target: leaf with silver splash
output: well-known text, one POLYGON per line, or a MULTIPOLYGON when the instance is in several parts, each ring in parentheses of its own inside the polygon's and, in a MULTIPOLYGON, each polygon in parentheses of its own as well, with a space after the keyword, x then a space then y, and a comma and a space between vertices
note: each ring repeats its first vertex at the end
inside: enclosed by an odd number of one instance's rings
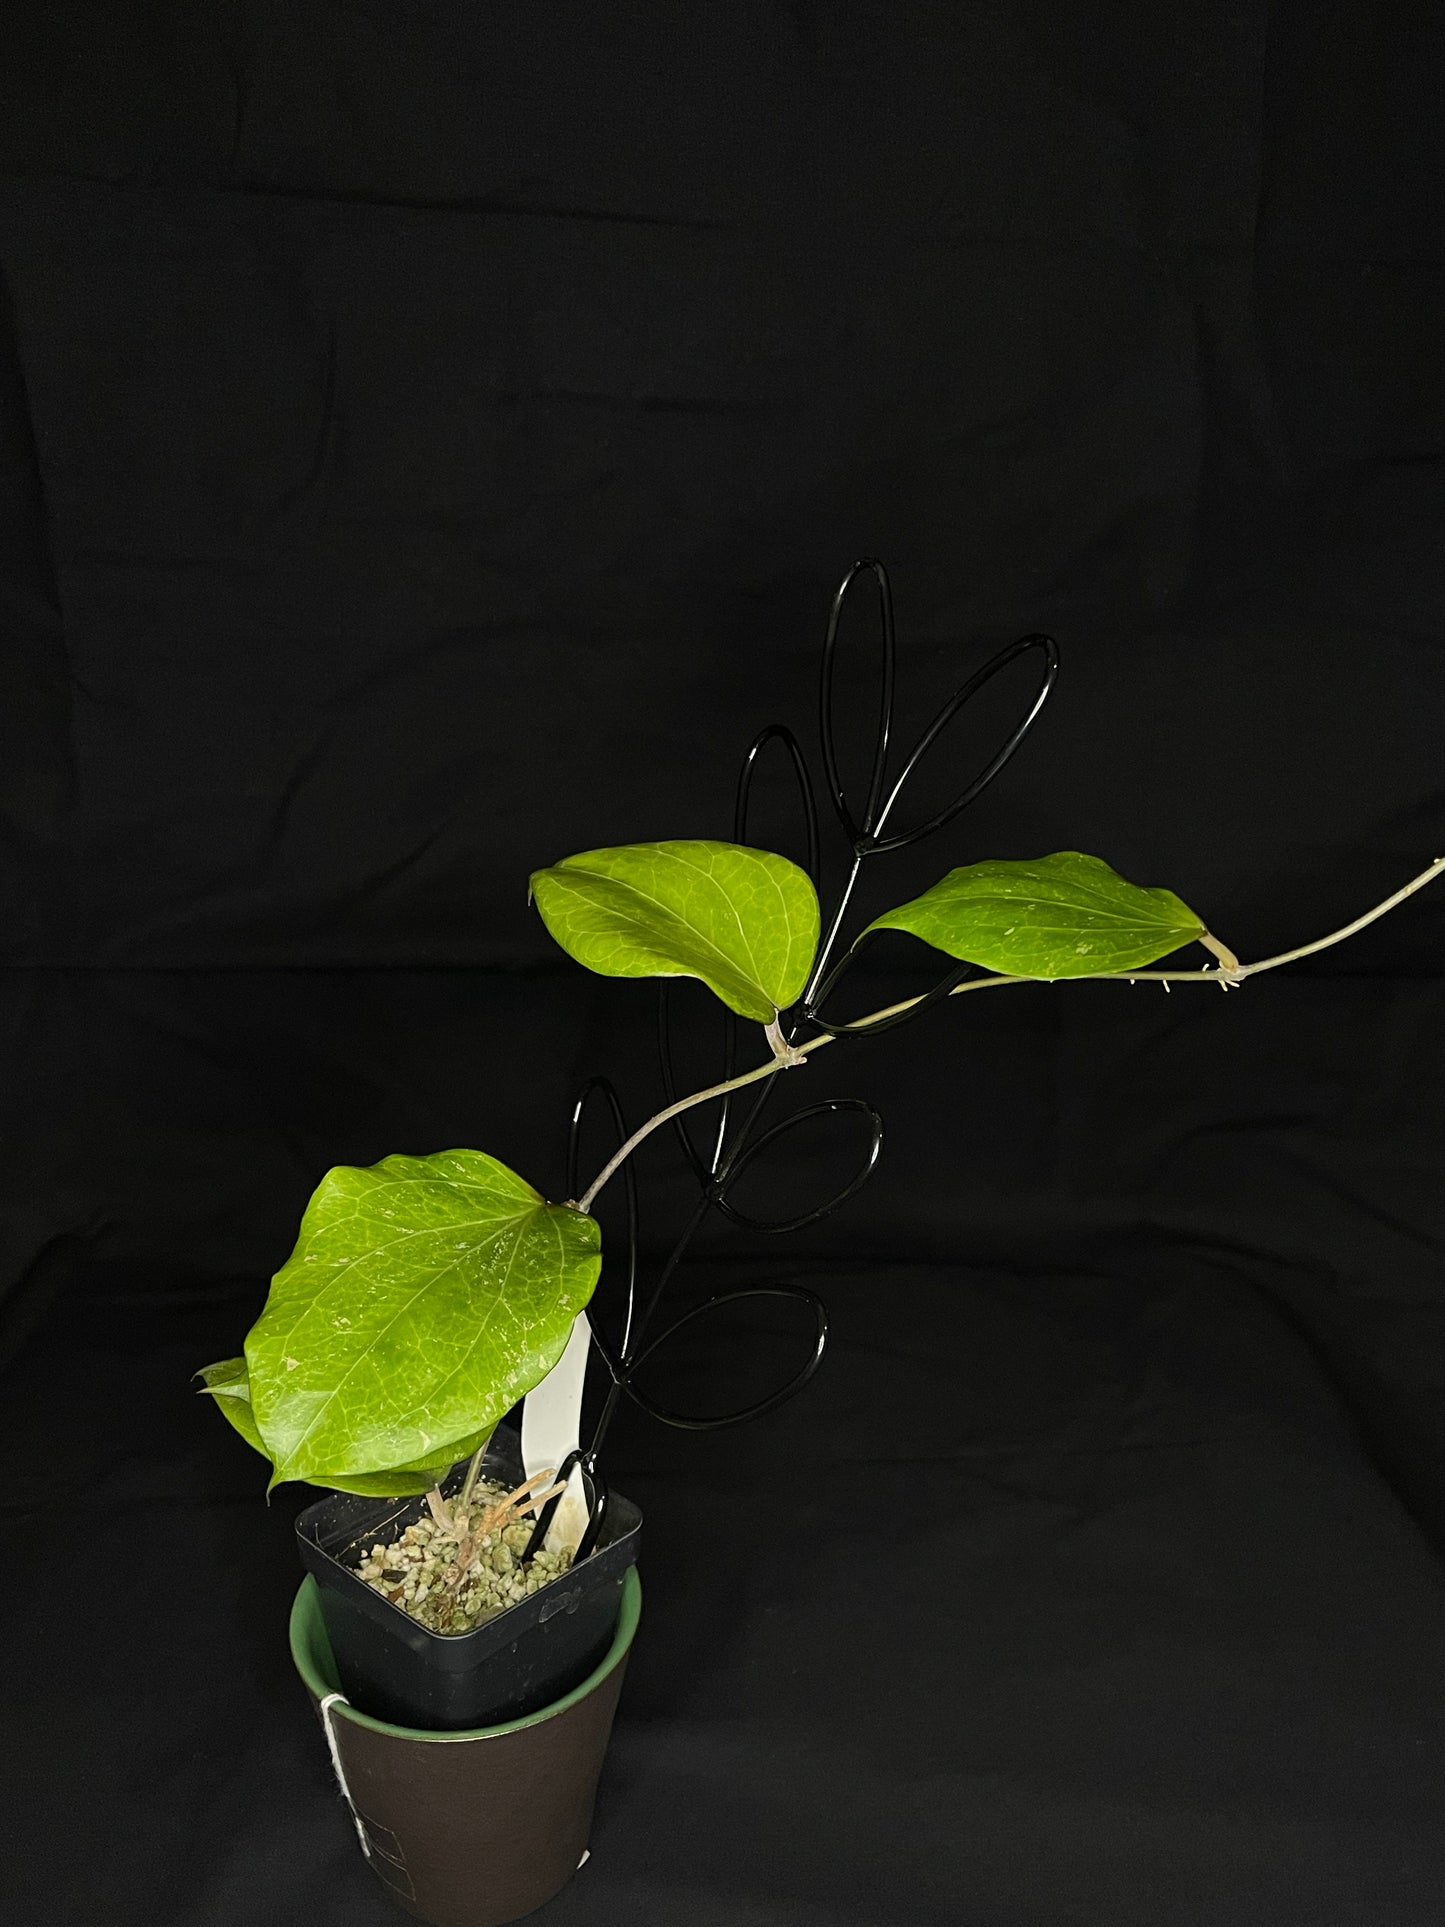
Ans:
POLYGON ((461 1455, 461 1444, 489 1433, 504 1413, 547 1374, 564 1350, 572 1322, 591 1296, 600 1268, 600 1227, 576 1208, 550 1204, 508 1167, 480 1151, 452 1150, 423 1157, 393 1156, 372 1167, 339 1167, 326 1175, 307 1207, 296 1248, 273 1282, 267 1305, 245 1342, 254 1423, 279 1481, 293 1479, 339 1485, 363 1475, 434 1464, 461 1455))
POLYGON ((1140 968, 1209 933, 1201 919, 1169 889, 1134 886, 1097 857, 1066 851, 1027 861, 988 860, 955 869, 923 895, 875 919, 869 930, 896 929, 911 933, 958 960, 1012 976, 1043 979, 1080 977, 1140 968))

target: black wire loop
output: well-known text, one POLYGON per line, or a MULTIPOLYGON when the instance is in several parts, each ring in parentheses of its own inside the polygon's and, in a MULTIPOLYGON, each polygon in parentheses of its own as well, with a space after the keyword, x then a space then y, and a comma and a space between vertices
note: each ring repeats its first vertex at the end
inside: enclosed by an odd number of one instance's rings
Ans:
POLYGON ((803 813, 806 851, 805 869, 816 885, 819 880, 821 856, 818 812, 811 778, 802 748, 793 732, 784 725, 770 724, 758 734, 745 754, 739 773, 734 812, 734 841, 740 844, 747 844, 751 788, 759 755, 771 741, 781 742, 793 769, 803 813))
POLYGON ((858 858, 907 846, 942 828, 982 793, 1012 758, 1036 720, 1053 687, 1058 667, 1058 647, 1050 636, 1035 632, 1007 645, 955 690, 920 736, 884 801, 883 794, 895 708, 896 638, 891 588, 885 568, 875 559, 855 562, 835 592, 824 643, 820 681, 819 722, 824 769, 833 808, 858 858), (1037 651, 1045 659, 1040 685, 1020 722, 973 780, 944 807, 910 830, 885 836, 882 830, 905 786, 930 747, 969 700, 1018 656, 1037 651), (881 663, 879 715, 866 802, 861 818, 854 818, 839 769, 833 711, 833 685, 841 619, 851 588, 865 572, 873 576, 879 590, 881 663))
POLYGON ((779 1235, 799 1230, 823 1220, 855 1195, 873 1172, 881 1152, 884 1132, 882 1118, 864 1099, 838 1098, 821 1101, 793 1112, 756 1139, 740 1148, 722 1179, 714 1182, 714 1202, 740 1227, 767 1235, 779 1235), (786 1135, 813 1117, 845 1115, 864 1115, 870 1124, 868 1150, 856 1173, 821 1205, 784 1219, 765 1219, 741 1211, 727 1200, 726 1193, 761 1156, 786 1135))
POLYGON ((862 559, 851 567, 834 595, 823 648, 820 681, 820 733, 824 771, 833 808, 855 852, 861 855, 868 844, 883 787, 893 718, 896 659, 896 641, 891 587, 885 567, 875 559, 862 559), (878 724, 867 798, 861 820, 854 820, 838 765, 833 716, 833 684, 840 624, 849 591, 856 580, 864 573, 872 573, 879 593, 882 654, 878 724))
POLYGON ((1022 637, 1002 648, 954 692, 922 734, 905 763, 877 819, 877 833, 870 839, 869 854, 905 848, 940 830, 981 794, 1011 760, 1037 718, 1053 687, 1058 668, 1058 650, 1053 638, 1039 632, 1022 637), (963 707, 1001 671, 1023 655, 1036 652, 1043 656, 1043 672, 1031 703, 1005 742, 968 785, 940 810, 908 831, 883 836, 882 828, 903 789, 934 742, 963 707))
MULTIPOLYGON (((580 1472, 588 1521, 574 1555, 578 1563, 595 1549, 605 1524, 610 1494, 608 1487, 596 1464, 595 1455, 579 1448, 567 1455, 557 1473, 557 1482, 564 1485, 569 1482, 574 1471, 580 1472)), ((560 1492, 544 1506, 521 1558, 526 1561, 542 1548, 553 1518, 563 1496, 560 1492)))
MULTIPOLYGON (((813 1117, 825 1114, 863 1114, 870 1125, 867 1154, 849 1181, 825 1203, 785 1221, 772 1222, 729 1211, 737 1222, 763 1232, 787 1232, 824 1217, 866 1182, 882 1149, 882 1119, 860 1099, 835 1099, 816 1104, 789 1116, 752 1143, 739 1142, 725 1166, 709 1176, 707 1186, 687 1228, 671 1252, 640 1316, 637 1307, 637 1196, 634 1170, 624 1166, 628 1180, 625 1309, 622 1340, 614 1346, 589 1307, 591 1339, 612 1383, 587 1447, 574 1450, 557 1470, 557 1482, 565 1485, 575 1468, 581 1473, 588 1524, 576 1555, 579 1560, 597 1544, 605 1519, 607 1488, 599 1468, 599 1456, 621 1395, 625 1396, 653 1418, 675 1428, 702 1431, 744 1422, 775 1409, 803 1388, 819 1366, 826 1346, 828 1325, 822 1301, 805 1286, 781 1283, 718 1294, 686 1312, 644 1346, 642 1339, 665 1286, 681 1262, 710 1205, 727 1209, 726 1190, 783 1135, 813 1117), (800 1369, 764 1396, 732 1411, 705 1415, 683 1413, 663 1404, 636 1385, 636 1372, 676 1333, 700 1317, 746 1298, 791 1299, 806 1304, 813 1314, 814 1336, 811 1354, 800 1369)), ((629 1133, 615 1088, 603 1077, 592 1078, 575 1101, 569 1129, 567 1169, 569 1191, 577 1191, 581 1129, 590 1099, 599 1095, 608 1106, 619 1145, 629 1133)), ((560 1491, 540 1510, 523 1557, 528 1558, 541 1548, 563 1495, 560 1491)), ((742 1136, 756 1120, 760 1106, 756 1105, 742 1136)))
POLYGON ((746 1287, 713 1296, 674 1319, 631 1363, 633 1373, 685 1327, 701 1317, 748 1299, 787 1299, 808 1305, 814 1316, 814 1339, 812 1351, 800 1370, 773 1391, 751 1403, 717 1415, 684 1414, 663 1405, 630 1382, 627 1395, 650 1417, 673 1428, 695 1431, 715 1430, 750 1421, 774 1410, 798 1393, 816 1373, 825 1352, 829 1328, 826 1308, 821 1298, 805 1286, 790 1283, 746 1287))
MULTIPOLYGON (((571 1453, 557 1472, 560 1481, 579 1471, 589 1518, 576 1558, 593 1551, 605 1527, 609 1491, 598 1465, 618 1405, 625 1396, 653 1419, 676 1428, 700 1432, 742 1423, 775 1410, 809 1383, 822 1361, 828 1337, 827 1309, 816 1292, 790 1281, 718 1293, 681 1314, 649 1340, 647 1334, 654 1314, 706 1218, 713 1212, 753 1234, 782 1235, 819 1223, 853 1197, 875 1169, 882 1146, 883 1120, 862 1098, 836 1098, 804 1106, 763 1130, 762 1119, 784 1078, 777 1074, 762 1081, 740 1122, 735 1122, 730 1092, 719 1097, 711 1125, 711 1148, 704 1150, 680 1115, 671 1122, 698 1191, 694 1209, 639 1305, 638 1193, 634 1166, 625 1164, 626 1235, 621 1339, 615 1344, 589 1308, 592 1340, 610 1382, 587 1443, 571 1453), (687 1414, 666 1404, 636 1384, 637 1371, 694 1321, 744 1300, 792 1299, 811 1310, 814 1342, 805 1364, 774 1389, 746 1405, 718 1414, 687 1414), (732 1187, 810 1119, 863 1116, 869 1124, 867 1150, 853 1174, 819 1206, 772 1220, 743 1211, 729 1200, 732 1187)), ((830 1035, 874 1034, 911 1020, 949 995, 974 969, 963 963, 902 1010, 870 1023, 832 1021, 821 1010, 868 940, 866 934, 830 963, 863 861, 916 843, 952 822, 1007 767, 1055 687, 1059 657, 1053 638, 1034 632, 1006 645, 956 688, 921 734, 889 788, 888 765, 895 707, 896 637, 891 585, 881 561, 864 558, 849 568, 832 599, 820 664, 819 715, 823 769, 829 800, 853 852, 852 868, 828 922, 809 988, 783 1032, 790 1037, 800 1017, 830 1035), (889 816, 921 763, 965 705, 1011 662, 1035 653, 1042 659, 1039 684, 1020 719, 990 759, 948 803, 908 830, 886 833, 889 816), (877 726, 863 809, 855 816, 840 771, 834 722, 834 682, 840 624, 849 593, 863 576, 871 576, 878 595, 881 655, 877 726)), ((734 810, 734 841, 746 844, 752 787, 760 756, 776 742, 791 763, 801 807, 808 874, 819 883, 821 858, 817 801, 805 754, 790 729, 771 723, 749 745, 739 773, 734 810)), ((573 1108, 567 1158, 569 1195, 578 1196, 579 1142, 588 1105, 599 1096, 605 1102, 619 1146, 628 1134, 620 1101, 609 1080, 596 1076, 583 1087, 573 1108)), ((658 989, 658 1053, 667 1103, 678 1101, 667 982, 658 989)), ((738 1019, 728 1011, 722 1033, 722 1083, 737 1074, 738 1019)), ((525 1556, 542 1546, 561 1496, 543 1506, 525 1556)))
POLYGON ((807 1009, 808 1019, 819 1029, 832 1036, 869 1035, 881 1034, 912 1021, 944 1000, 975 972, 972 963, 961 963, 905 1008, 890 1015, 865 1022, 846 1022, 827 1018, 821 1008, 844 974, 872 938, 886 934, 880 931, 864 933, 830 970, 807 1009))

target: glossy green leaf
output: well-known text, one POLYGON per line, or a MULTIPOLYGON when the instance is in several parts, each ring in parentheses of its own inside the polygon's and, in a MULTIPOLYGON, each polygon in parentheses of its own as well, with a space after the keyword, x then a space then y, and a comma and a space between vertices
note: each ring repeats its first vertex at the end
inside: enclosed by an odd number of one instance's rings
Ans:
POLYGON ((307 1207, 295 1251, 274 1279, 265 1310, 245 1342, 254 1420, 278 1480, 301 1479, 330 1484, 461 1456, 464 1443, 482 1436, 558 1362, 576 1315, 589 1300, 600 1268, 600 1230, 595 1220, 570 1207, 548 1204, 530 1185, 495 1159, 474 1150, 454 1150, 423 1157, 393 1156, 370 1168, 340 1167, 328 1173, 307 1207))
POLYGON ((1101 859, 1075 852, 1060 852, 1030 861, 988 860, 954 870, 921 896, 878 918, 868 928, 905 930, 953 957, 1004 974, 1045 979, 1067 978, 1140 968, 1207 934, 1203 921, 1170 890, 1130 884, 1101 859))
MULTIPOLYGON (((494 1428, 490 1427, 456 1442, 420 1463, 373 1473, 313 1475, 305 1482, 322 1487, 375 1498, 415 1496, 426 1492, 443 1479, 460 1460, 469 1459, 478 1447, 486 1444, 494 1428)), ((248 1444, 264 1457, 270 1457, 257 1429, 251 1406, 249 1380, 244 1356, 204 1368, 198 1375, 203 1381, 203 1390, 216 1395, 218 1408, 248 1444)))
POLYGON ((807 982, 819 937, 819 909, 814 885, 803 870, 780 856, 732 844, 707 841, 671 841, 596 850, 574 856, 531 876, 531 893, 551 935, 574 959, 600 974, 629 977, 692 975, 702 980, 737 1014, 766 1023, 797 999, 807 982))

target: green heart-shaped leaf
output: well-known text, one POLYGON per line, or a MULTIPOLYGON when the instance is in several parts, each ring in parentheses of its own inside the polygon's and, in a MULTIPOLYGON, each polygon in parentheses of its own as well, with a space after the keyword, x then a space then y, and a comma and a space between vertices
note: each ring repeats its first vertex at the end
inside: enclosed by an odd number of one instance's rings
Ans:
POLYGON ((688 975, 702 979, 733 1012, 766 1024, 802 994, 817 947, 820 920, 816 892, 805 871, 780 856, 732 844, 708 841, 671 841, 582 852, 531 876, 530 889, 549 932, 573 958, 599 974, 629 977, 688 975))
POLYGON ((1031 861, 988 860, 954 870, 921 896, 877 918, 868 928, 908 931, 951 956, 1007 975, 1051 979, 1127 971, 1150 963, 1207 934, 1205 924, 1170 890, 1132 885, 1100 859, 1076 852, 1059 852, 1031 861))
MULTIPOLYGON (((490 1438, 493 1427, 448 1446, 425 1462, 379 1472, 344 1475, 312 1475, 307 1482, 321 1487, 376 1498, 415 1496, 430 1490, 460 1461, 468 1458, 490 1438)), ((247 1443, 263 1456, 270 1457, 257 1429, 251 1406, 249 1380, 244 1356, 207 1367, 200 1372, 204 1390, 216 1395, 219 1409, 247 1443)))
POLYGON ((296 1249, 272 1283, 265 1310, 245 1342, 254 1423, 279 1480, 300 1479, 350 1488, 357 1476, 454 1462, 560 1359, 574 1319, 591 1297, 600 1267, 600 1227, 573 1207, 552 1205, 499 1161, 477 1151, 453 1150, 426 1157, 392 1156, 369 1168, 340 1167, 327 1174, 306 1208, 296 1249))

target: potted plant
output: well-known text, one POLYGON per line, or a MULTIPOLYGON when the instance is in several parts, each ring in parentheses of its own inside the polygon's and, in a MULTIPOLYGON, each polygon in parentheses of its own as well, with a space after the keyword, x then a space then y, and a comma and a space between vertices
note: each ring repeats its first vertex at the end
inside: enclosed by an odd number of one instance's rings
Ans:
POLYGON ((1053 689, 1058 655, 1050 638, 1030 635, 1002 650, 956 690, 890 779, 895 640, 887 575, 872 561, 850 569, 835 597, 821 664, 821 738, 826 790, 852 851, 847 877, 825 923, 819 907, 817 813, 797 739, 772 725, 747 752, 730 842, 671 841, 589 850, 533 872, 529 894, 552 937, 581 965, 608 976, 701 979, 729 1012, 726 1076, 678 1097, 663 1029, 667 1105, 629 1132, 611 1086, 593 1079, 574 1114, 569 1197, 552 1202, 491 1153, 457 1148, 329 1171, 321 1181, 241 1355, 203 1370, 204 1390, 272 1468, 270 1485, 299 1479, 329 1492, 296 1521, 305 1578, 292 1615, 293 1655, 323 1721, 334 1767, 371 1865, 402 1906, 439 1927, 488 1927, 528 1912, 555 1893, 585 1855, 593 1796, 640 1608, 638 1509, 607 1488, 599 1456, 618 1397, 628 1394, 673 1423, 724 1423, 761 1412, 805 1383, 823 1353, 827 1314, 812 1294, 781 1286, 742 1291, 789 1291, 812 1306, 817 1340, 802 1371, 747 1410, 704 1422, 665 1411, 637 1390, 634 1370, 666 1336, 647 1338, 653 1313, 694 1229, 710 1208, 751 1223, 728 1197, 736 1178, 792 1125, 821 1113, 861 1113, 868 1126, 866 1154, 829 1204, 763 1227, 787 1231, 842 1203, 874 1168, 882 1126, 861 1100, 829 1099, 763 1130, 763 1109, 783 1078, 836 1039, 906 1022, 946 996, 1066 978, 1211 983, 1225 989, 1345 939, 1441 874, 1443 858, 1345 929, 1276 956, 1244 964, 1173 891, 1131 884, 1098 858, 1071 851, 956 866, 922 894, 874 917, 844 948, 843 929, 863 865, 943 828, 1006 766, 1053 689), (1021 720, 986 766, 941 810, 906 831, 891 822, 906 783, 962 706, 1009 663, 1028 658, 1041 672, 1021 720), (832 722, 839 617, 853 584, 870 574, 878 588, 883 652, 880 718, 865 800, 855 811, 841 779, 832 722), (633 1153, 671 1122, 701 1188, 689 1230, 638 1303, 633 1153), (846 1022, 825 1013, 859 949, 882 931, 902 931, 946 955, 952 967, 927 993, 846 1022), (802 865, 747 840, 748 793, 758 756, 776 741, 798 775, 808 850, 802 865), (626 1275, 625 1317, 610 1339, 587 1313, 604 1264, 598 1198, 619 1177, 626 1188, 628 1234, 608 1256, 626 1275), (578 1180, 578 1128, 585 1104, 600 1096, 610 1109, 617 1147, 584 1187, 578 1180), (591 1356, 601 1360, 607 1397, 584 1447, 581 1394, 591 1356), (693 1143, 684 1114, 713 1105, 712 1154, 693 1143), (1159 961, 1194 944, 1208 961, 1158 969, 1159 961), (739 1036, 754 1036, 758 1060, 736 1069, 739 1036), (741 1122, 730 1111, 735 1094, 755 1086, 741 1122))

